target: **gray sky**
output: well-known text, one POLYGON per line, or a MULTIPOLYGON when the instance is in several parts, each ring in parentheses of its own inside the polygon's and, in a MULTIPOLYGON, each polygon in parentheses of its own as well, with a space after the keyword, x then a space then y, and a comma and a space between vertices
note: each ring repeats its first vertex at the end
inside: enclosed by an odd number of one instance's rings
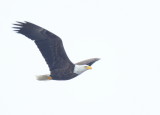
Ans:
POLYGON ((0 41, 1 39, 0 48, 1 55, 0 60, 0 109, 0 115, 84 115, 159 115, 160 101, 160 95, 159 91, 160 87, 160 10, 160 4, 159 0, 136 0, 132 1, 126 0, 46 0, 28 0, 24 1, 20 0, 0 0, 0 7, 1 20, 0 25, 0 41), (77 77, 68 81, 56 81, 40 82, 35 79, 35 75, 39 75, 49 73, 48 68, 43 58, 34 43, 26 37, 15 33, 11 27, 15 21, 29 21, 45 28, 61 37, 63 41, 66 51, 69 57, 74 63, 88 58, 97 57, 102 59, 93 65, 93 70, 88 71, 77 77))

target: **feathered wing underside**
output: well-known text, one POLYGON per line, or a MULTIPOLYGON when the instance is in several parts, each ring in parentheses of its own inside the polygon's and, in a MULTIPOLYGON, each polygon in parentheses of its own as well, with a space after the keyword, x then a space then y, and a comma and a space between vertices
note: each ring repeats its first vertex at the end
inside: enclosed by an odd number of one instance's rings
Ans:
POLYGON ((92 59, 87 59, 79 62, 75 64, 78 65, 89 65, 90 66, 97 61, 101 59, 99 58, 90 58, 92 59))
POLYGON ((56 35, 43 28, 29 22, 21 23, 23 22, 17 22, 17 24, 13 24, 17 26, 13 28, 17 29, 15 31, 19 33, 24 35, 32 40, 34 40, 41 53, 45 59, 50 69, 51 70, 59 68, 61 68, 70 64, 72 64, 72 63, 68 57, 63 46, 62 40, 56 35))

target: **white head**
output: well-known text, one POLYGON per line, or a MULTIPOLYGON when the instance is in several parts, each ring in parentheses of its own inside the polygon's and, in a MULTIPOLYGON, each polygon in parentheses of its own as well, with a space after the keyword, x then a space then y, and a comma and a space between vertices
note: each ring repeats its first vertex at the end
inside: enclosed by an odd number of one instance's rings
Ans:
POLYGON ((87 65, 75 65, 74 71, 73 72, 77 74, 80 74, 86 71, 87 70, 92 69, 92 67, 87 65))

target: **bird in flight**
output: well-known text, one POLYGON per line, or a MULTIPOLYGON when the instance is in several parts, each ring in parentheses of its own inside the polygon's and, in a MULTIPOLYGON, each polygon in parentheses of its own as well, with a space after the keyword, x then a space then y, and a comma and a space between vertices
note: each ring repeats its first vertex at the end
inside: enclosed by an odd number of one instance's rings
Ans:
POLYGON ((16 32, 21 34, 24 35, 30 39, 34 41, 41 53, 45 60, 48 65, 50 72, 50 74, 42 75, 37 76, 37 79, 40 80, 69 80, 79 75, 87 70, 88 70, 92 69, 91 65, 100 59, 98 58, 93 58, 89 59, 76 63, 75 64, 71 62, 67 55, 63 46, 63 42, 62 42, 61 38, 45 29, 39 26, 29 22, 18 22, 17 20, 17 23, 13 24, 16 32))

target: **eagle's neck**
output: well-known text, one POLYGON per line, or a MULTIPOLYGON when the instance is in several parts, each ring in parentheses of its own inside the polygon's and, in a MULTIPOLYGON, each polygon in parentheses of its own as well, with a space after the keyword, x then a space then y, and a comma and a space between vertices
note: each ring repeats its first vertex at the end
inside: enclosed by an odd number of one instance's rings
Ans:
POLYGON ((87 69, 84 67, 87 65, 75 65, 73 73, 75 73, 79 75, 80 74, 86 71, 87 69))

